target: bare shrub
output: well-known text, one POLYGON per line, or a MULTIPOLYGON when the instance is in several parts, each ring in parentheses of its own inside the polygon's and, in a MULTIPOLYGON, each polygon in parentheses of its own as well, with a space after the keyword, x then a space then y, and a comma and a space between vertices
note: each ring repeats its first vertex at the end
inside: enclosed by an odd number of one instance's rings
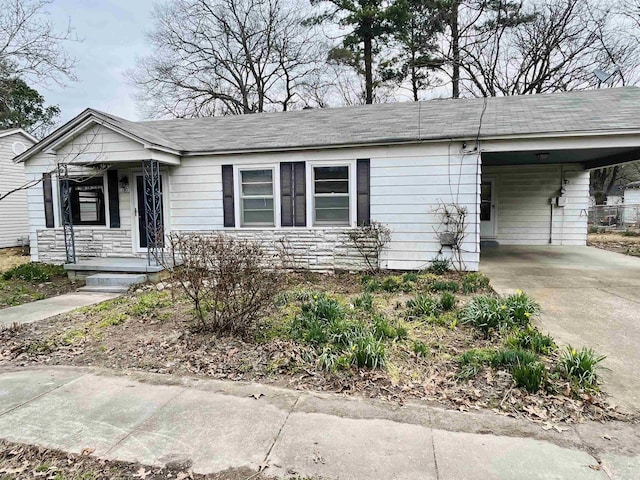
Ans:
POLYGON ((172 234, 169 239, 172 264, 168 265, 172 279, 172 288, 179 288, 190 298, 203 330, 219 333, 229 333, 245 336, 252 331, 263 312, 271 307, 281 284, 281 272, 275 259, 265 253, 259 244, 251 241, 235 239, 226 235, 172 234))
POLYGON ((356 248, 361 257, 365 260, 368 272, 372 274, 377 274, 380 270, 380 262, 381 254, 391 241, 391 231, 387 226, 378 222, 372 222, 368 225, 364 225, 356 227, 348 232, 348 243, 356 248))

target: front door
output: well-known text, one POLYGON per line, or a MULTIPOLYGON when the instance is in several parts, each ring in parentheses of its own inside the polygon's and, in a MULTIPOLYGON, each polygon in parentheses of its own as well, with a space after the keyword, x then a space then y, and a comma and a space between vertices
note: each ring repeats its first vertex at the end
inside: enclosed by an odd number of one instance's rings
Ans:
MULTIPOLYGON (((145 214, 144 185, 144 177, 141 175, 136 175, 136 189, 137 203, 136 214, 138 226, 137 234, 138 234, 137 246, 141 249, 146 249, 148 245, 147 232, 147 224, 145 214)), ((161 203, 161 209, 160 218, 164 219, 163 200, 161 203)), ((160 189, 162 193, 162 177, 161 175, 160 184, 160 189)))
POLYGON ((489 238, 490 239, 496 237, 496 216, 495 193, 495 180, 492 178, 484 178, 481 182, 480 216, 480 235, 481 239, 489 238))

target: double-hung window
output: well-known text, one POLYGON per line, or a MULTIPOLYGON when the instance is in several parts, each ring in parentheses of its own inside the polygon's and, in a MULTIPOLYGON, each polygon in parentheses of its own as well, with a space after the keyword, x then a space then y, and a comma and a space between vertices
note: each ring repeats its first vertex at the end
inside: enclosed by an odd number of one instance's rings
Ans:
POLYGON ((349 166, 314 166, 312 182, 313 184, 313 203, 314 225, 350 225, 349 170, 349 166))
POLYGON ((241 226, 254 226, 258 227, 271 226, 275 226, 274 211, 274 173, 273 169, 244 169, 239 171, 240 182, 241 226))

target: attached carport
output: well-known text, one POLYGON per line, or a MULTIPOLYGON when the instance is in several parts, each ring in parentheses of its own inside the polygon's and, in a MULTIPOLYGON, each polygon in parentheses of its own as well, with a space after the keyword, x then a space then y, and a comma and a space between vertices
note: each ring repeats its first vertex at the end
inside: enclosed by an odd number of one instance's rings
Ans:
POLYGON ((499 139, 487 140, 482 143, 481 210, 480 226, 481 240, 484 245, 586 245, 588 222, 590 172, 594 169, 640 160, 640 135, 636 132, 623 132, 611 133, 594 131, 562 136, 537 136, 525 139, 499 139))
POLYGON ((640 259, 633 257, 584 246, 502 246, 494 248, 484 248, 481 253, 480 270, 489 277, 494 288, 499 294, 508 294, 520 289, 531 295, 542 305, 543 313, 537 324, 543 332, 548 332, 561 344, 570 344, 575 347, 588 346, 607 356, 602 373, 604 388, 612 397, 611 401, 627 411, 640 414, 640 374, 637 368, 640 363, 640 259))

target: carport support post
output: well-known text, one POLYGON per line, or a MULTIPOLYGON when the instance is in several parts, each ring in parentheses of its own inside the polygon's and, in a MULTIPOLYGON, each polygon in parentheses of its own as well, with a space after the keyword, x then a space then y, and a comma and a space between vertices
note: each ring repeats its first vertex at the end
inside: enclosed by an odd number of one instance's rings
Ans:
POLYGON ((160 265, 163 256, 164 236, 162 204, 162 196, 160 170, 159 162, 155 160, 142 160, 143 173, 144 207, 146 239, 147 241, 147 262, 150 267, 153 261, 155 265, 160 265))

